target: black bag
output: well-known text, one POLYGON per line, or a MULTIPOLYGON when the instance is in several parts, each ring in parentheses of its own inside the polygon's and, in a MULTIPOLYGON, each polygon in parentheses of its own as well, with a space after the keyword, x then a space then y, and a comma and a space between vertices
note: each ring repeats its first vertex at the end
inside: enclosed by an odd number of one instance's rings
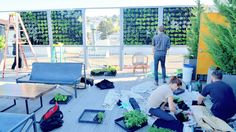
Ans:
POLYGON ((43 132, 47 132, 60 127, 63 125, 63 114, 59 109, 59 107, 57 103, 56 104, 56 105, 49 109, 43 116, 40 121, 40 127, 43 132))
MULTIPOLYGON (((94 79, 90 77, 86 77, 86 84, 90 84, 88 85, 93 86, 94 84, 94 79)), ((81 78, 80 82, 83 83, 85 83, 85 77, 84 76, 82 77, 81 78)))
POLYGON ((96 84, 95 85, 101 89, 110 89, 114 88, 114 86, 113 82, 112 82, 108 80, 105 79, 100 82, 96 84))

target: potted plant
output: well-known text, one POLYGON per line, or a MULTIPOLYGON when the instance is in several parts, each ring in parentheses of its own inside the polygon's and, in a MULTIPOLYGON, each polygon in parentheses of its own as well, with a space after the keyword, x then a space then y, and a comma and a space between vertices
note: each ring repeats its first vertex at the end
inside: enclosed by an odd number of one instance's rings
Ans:
POLYGON ((102 123, 103 120, 105 115, 104 112, 98 112, 98 114, 94 117, 94 121, 97 121, 98 123, 102 123))
POLYGON ((202 5, 200 4, 200 0, 197 0, 196 2, 197 6, 193 8, 191 12, 193 16, 190 19, 191 25, 187 31, 186 43, 188 47, 189 54, 186 56, 185 63, 190 64, 194 67, 193 74, 193 79, 195 78, 196 70, 197 59, 198 49, 199 40, 200 22, 200 17, 204 10, 203 9, 202 5))
POLYGON ((3 51, 4 53, 3 49, 5 48, 5 36, 1 35, 0 38, 0 65, 3 58, 3 51))
POLYGON ((224 72, 223 81, 230 84, 236 94, 236 82, 235 84, 236 76, 236 35, 235 24, 236 18, 234 17, 236 14, 236 3, 230 0, 223 3, 218 0, 214 0, 215 3, 220 15, 224 17, 225 24, 217 24, 210 20, 207 21, 207 25, 210 33, 206 35, 204 35, 204 41, 208 47, 208 51, 212 58, 212 59, 217 66, 224 72))
POLYGON ((148 132, 175 132, 169 129, 163 128, 158 128, 155 126, 151 126, 153 127, 149 127, 148 132))
POLYGON ((142 112, 136 110, 132 110, 132 111, 125 112, 123 117, 119 118, 115 120, 115 123, 127 131, 135 131, 147 125, 147 115, 146 115, 142 112))

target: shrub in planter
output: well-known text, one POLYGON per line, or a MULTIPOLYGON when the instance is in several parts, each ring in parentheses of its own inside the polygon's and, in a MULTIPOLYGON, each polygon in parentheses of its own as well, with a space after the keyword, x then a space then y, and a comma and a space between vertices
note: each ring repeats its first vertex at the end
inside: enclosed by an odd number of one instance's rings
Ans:
POLYGON ((204 40, 208 48, 208 51, 212 58, 215 64, 222 70, 226 73, 236 75, 236 29, 235 31, 236 19, 235 17, 236 13, 236 3, 234 2, 227 1, 223 3, 218 0, 214 0, 215 3, 218 9, 220 14, 224 17, 225 23, 226 24, 218 24, 209 20, 207 21, 207 25, 210 33, 208 34, 204 34, 204 40))

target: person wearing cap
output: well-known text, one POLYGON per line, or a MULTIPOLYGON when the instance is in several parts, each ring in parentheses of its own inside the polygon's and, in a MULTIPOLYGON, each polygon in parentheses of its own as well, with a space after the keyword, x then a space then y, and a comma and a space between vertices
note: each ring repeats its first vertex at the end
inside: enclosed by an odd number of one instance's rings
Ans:
POLYGON ((200 95, 198 98, 198 104, 202 104, 203 101, 206 96, 209 95, 213 104, 211 108, 211 111, 213 115, 225 121, 233 116, 236 112, 236 103, 235 96, 233 92, 233 90, 229 85, 222 81, 222 76, 223 78, 222 71, 220 70, 214 70, 211 75, 211 81, 212 83, 205 86, 200 95))
POLYGON ((163 106, 165 106, 166 103, 168 103, 168 105, 170 112, 175 113, 176 110, 175 105, 173 101, 173 91, 177 90, 178 88, 182 86, 182 83, 180 79, 179 80, 176 76, 172 76, 169 82, 169 84, 165 84, 160 86, 154 90, 151 94, 148 99, 147 105, 147 109, 150 115, 151 114, 152 116, 156 116, 161 118, 165 120, 174 120, 175 118, 171 115, 164 111, 163 106))
POLYGON ((158 30, 159 30, 159 33, 153 37, 152 44, 153 42, 154 49, 153 47, 154 59, 154 72, 155 80, 155 84, 158 85, 158 66, 160 60, 161 63, 162 71, 162 75, 163 83, 166 83, 165 77, 166 79, 166 72, 165 63, 167 50, 170 48, 170 39, 164 32, 164 27, 162 26, 160 26, 158 30))

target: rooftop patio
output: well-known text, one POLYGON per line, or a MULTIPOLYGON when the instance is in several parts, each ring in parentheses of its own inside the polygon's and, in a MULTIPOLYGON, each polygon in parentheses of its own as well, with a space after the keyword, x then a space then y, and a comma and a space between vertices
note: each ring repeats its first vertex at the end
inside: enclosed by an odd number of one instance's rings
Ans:
MULTIPOLYGON (((60 104, 60 109, 63 113, 63 126, 54 130, 56 132, 105 132, 121 132, 126 131, 115 123, 115 119, 122 117, 124 112, 132 110, 132 107, 127 99, 134 97, 143 111, 147 102, 147 98, 154 89, 158 88, 154 83, 154 62, 152 47, 152 38, 157 32, 157 27, 164 26, 166 34, 170 37, 171 47, 167 52, 166 61, 167 83, 170 76, 176 75, 182 78, 184 93, 173 96, 183 100, 190 108, 185 111, 181 108, 177 110, 184 112, 188 116, 189 120, 184 122, 183 132, 188 132, 193 131, 201 125, 197 119, 200 114, 194 115, 193 100, 197 100, 199 93, 205 85, 211 82, 210 76, 212 71, 212 66, 219 66, 223 72, 223 81, 229 84, 233 89, 234 93, 236 97, 236 77, 235 44, 230 42, 235 42, 235 30, 231 30, 235 21, 235 8, 230 8, 236 3, 231 0, 224 0, 222 5, 226 4, 227 10, 220 9, 215 5, 213 1, 205 0, 200 1, 203 5, 192 0, 148 0, 118 0, 93 0, 89 2, 85 1, 71 0, 67 1, 59 0, 56 2, 43 0, 33 3, 29 0, 24 1, 6 2, 1 2, 0 17, 0 59, 2 59, 3 49, 5 49, 4 54, 5 60, 0 61, 0 73, 2 76, 0 83, 0 113, 13 113, 31 115, 27 113, 35 113, 37 124, 36 131, 42 131, 38 122, 47 111, 54 106, 49 102, 59 93, 66 95, 73 95, 68 104, 60 104), (74 88, 79 80, 55 80, 62 76, 70 77, 77 73, 80 78, 84 69, 86 72, 86 76, 94 79, 94 84, 106 79, 114 83, 115 89, 110 89, 102 90, 95 86, 86 85, 85 89, 80 85, 77 91, 77 99, 74 88), (44 83, 39 85, 35 83, 31 85, 25 84, 33 89, 27 90, 16 83, 16 79, 32 72, 33 62, 46 63, 50 65, 42 65, 33 73, 42 77, 37 83, 44 83), (104 121, 100 124, 85 123, 79 122, 79 118, 85 109, 105 110, 105 116, 104 121), (91 76, 91 71, 110 66, 114 66, 117 71, 116 76, 96 76, 91 76), (144 69, 138 69, 134 72, 135 63, 133 61, 136 54, 147 57, 148 61, 144 69), (23 67, 12 70, 13 59, 20 55, 22 57, 23 67), (52 64, 71 64, 71 62, 82 67, 72 67, 75 69, 54 67, 48 68, 52 64), (22 19, 26 29, 17 20, 12 22, 18 26, 11 27, 10 21, 12 16, 16 19, 22 19), (14 55, 13 51, 14 43, 20 47, 14 55), (116 104, 117 100, 123 101, 122 108, 116 104), (60 72, 59 77, 55 76, 54 69, 60 72), (14 106, 2 112, 2 110, 14 103, 14 106), (69 83, 73 87, 64 86, 69 83), (50 77, 54 76, 53 80, 49 80, 50 77), (229 16, 225 15, 230 10, 229 16), (10 88, 7 84, 13 84, 10 88), (64 84, 63 86, 53 84, 64 84), (31 111, 40 108, 35 112, 31 111), (148 72, 144 72, 146 67, 148 72), (204 7, 205 11, 200 10, 204 7), (215 33, 217 35, 210 36, 215 33), (45 72, 40 73, 40 70, 45 72)), ((215 126, 210 110, 212 103, 209 97, 206 97, 204 111, 215 126)), ((137 132, 147 132, 156 119, 148 115, 148 125, 138 130, 137 132)), ((221 124, 213 127, 221 129, 226 125, 230 131, 232 129, 236 130, 236 121, 227 124, 222 121, 221 124)), ((236 114, 231 118, 236 120, 236 114)), ((163 84, 160 78, 159 85, 163 84)), ((159 65, 159 73, 161 73, 161 69, 159 65)), ((206 126, 202 125, 203 131, 206 126)), ((25 128, 20 131, 27 131, 25 128)), ((35 130, 30 128, 30 132, 35 130)), ((175 107, 178 108, 176 101, 175 107)))

